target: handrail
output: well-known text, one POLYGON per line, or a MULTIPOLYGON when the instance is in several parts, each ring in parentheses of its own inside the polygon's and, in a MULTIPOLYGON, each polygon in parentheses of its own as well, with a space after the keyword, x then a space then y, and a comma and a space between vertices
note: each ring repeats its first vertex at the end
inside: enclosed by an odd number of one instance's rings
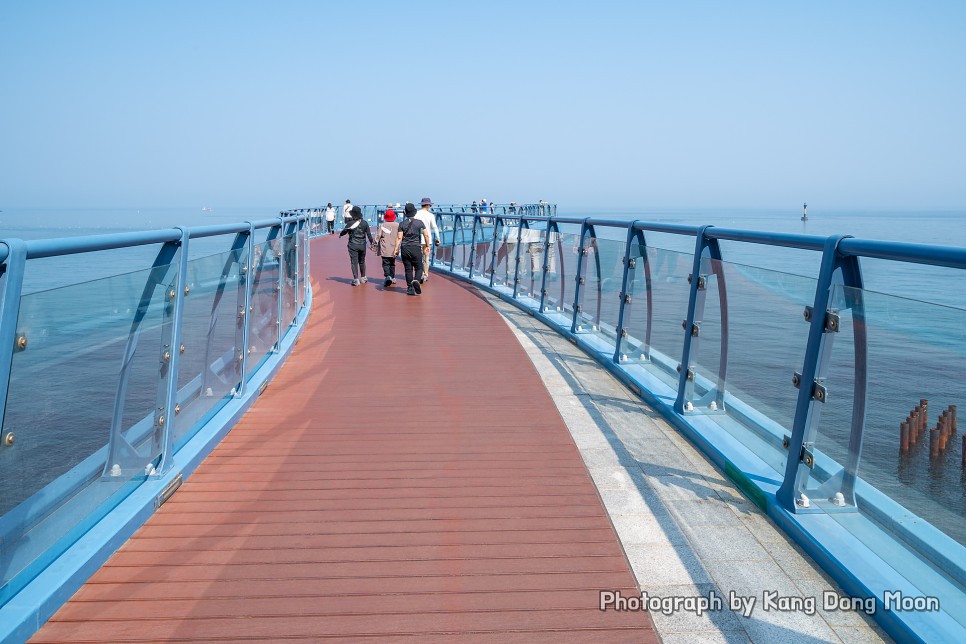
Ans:
POLYGON ((510 216, 460 212, 441 214, 444 243, 432 260, 434 267, 486 289, 526 311, 577 344, 635 390, 703 449, 749 496, 783 526, 855 596, 875 596, 878 621, 896 638, 942 633, 955 640, 966 634, 966 623, 947 617, 966 601, 966 547, 863 480, 859 469, 867 436, 867 392, 870 381, 890 376, 868 373, 870 332, 860 257, 966 270, 966 248, 758 231, 596 218, 510 216), (783 427, 729 391, 729 317, 744 304, 725 288, 724 254, 719 240, 820 252, 823 258, 809 305, 803 311, 808 330, 804 352, 788 376, 788 386, 798 388, 791 426, 783 427), (648 249, 643 234, 646 230, 695 237, 686 310, 660 312, 667 318, 684 319, 680 354, 662 354, 651 345, 654 271, 651 252, 660 263, 663 249, 648 249), (825 453, 826 443, 818 440, 835 340, 846 320, 851 328, 851 393, 851 421, 845 425, 847 448, 841 464, 825 453), (883 592, 896 591, 940 596, 951 608, 938 621, 923 613, 886 611, 883 592), (605 267, 610 289, 618 288, 619 307, 612 307, 606 330, 599 303, 605 288, 601 263, 602 244, 620 244, 620 239, 599 239, 597 231, 603 227, 625 231, 623 252, 611 259, 622 264, 605 267), (706 376, 701 374, 703 323, 710 317, 718 337, 710 335, 719 367, 706 376), (636 326, 626 317, 636 288, 645 290, 647 317, 636 326), (520 260, 525 244, 543 258, 529 269, 520 260), (540 293, 528 293, 519 287, 527 273, 532 284, 539 274, 540 293), (754 449, 771 450, 786 465, 779 469, 754 449), (508 275, 496 281, 497 260, 506 255, 508 275), (460 267, 455 261, 457 246, 463 246, 471 259, 460 267), (550 276, 561 285, 559 296, 548 294, 550 276), (742 427, 748 438, 721 430, 726 426, 742 427), (895 572, 884 571, 880 561, 895 561, 895 572), (856 518, 842 525, 834 519, 847 513, 856 518), (883 529, 895 539, 886 545, 879 534, 883 529), (523 236, 524 227, 537 231, 540 237, 523 236), (634 359, 625 354, 627 346, 637 347, 634 359), (456 234, 472 225, 472 237, 456 234), (711 289, 717 290, 716 302, 706 297, 711 289))
POLYGON ((141 489, 158 489, 180 478, 181 451, 199 432, 208 431, 207 422, 222 410, 247 408, 290 350, 308 314, 312 294, 307 280, 309 215, 285 212, 276 217, 247 222, 38 240, 0 239, 0 421, 0 476, 17 477, 37 485, 5 485, 0 526, 0 610, 111 509, 141 489), (82 282, 51 292, 23 295, 23 275, 32 260, 158 245, 153 263, 143 267, 128 259, 128 270, 90 285, 82 282), (99 414, 94 425, 27 428, 42 421, 31 397, 58 394, 50 384, 62 368, 96 383, 79 382, 74 385, 113 396, 113 408, 99 414), (108 319, 91 319, 91 313, 64 308, 31 306, 23 320, 25 297, 49 306, 54 297, 81 308, 87 295, 106 304, 117 289, 117 308, 108 319), (41 429, 45 437, 60 436, 64 447, 45 453, 43 462, 56 471, 50 476, 32 461, 41 429), (189 241, 204 238, 223 242, 220 256, 192 256, 189 241), (86 447, 72 444, 91 435, 107 437, 105 442, 86 447), (130 415, 145 413, 144 399, 153 399, 153 410, 137 420, 130 415), (8 426, 12 413, 18 421, 16 436, 8 426), (6 493, 24 487, 25 498, 6 493), (256 231, 266 231, 262 242, 254 238, 256 231), (14 384, 19 398, 11 398, 14 384))

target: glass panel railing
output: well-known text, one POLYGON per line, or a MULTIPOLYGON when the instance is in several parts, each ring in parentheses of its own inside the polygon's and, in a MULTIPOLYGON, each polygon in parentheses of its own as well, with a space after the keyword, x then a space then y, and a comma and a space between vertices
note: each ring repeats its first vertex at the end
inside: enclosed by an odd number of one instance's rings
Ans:
POLYGON ((520 237, 518 280, 518 298, 526 300, 535 308, 539 305, 540 293, 542 282, 546 232, 546 227, 539 227, 539 222, 534 222, 534 227, 528 228, 524 227, 520 237))
POLYGON ((580 240, 579 225, 567 230, 562 227, 560 232, 551 232, 547 263, 549 267, 546 278, 545 314, 554 322, 569 330, 572 321, 577 273, 577 266, 580 240))
POLYGON ((688 275, 691 271, 692 254, 648 246, 646 250, 646 264, 636 257, 633 277, 629 279, 628 292, 632 294, 632 306, 625 313, 625 329, 628 335, 622 342, 622 351, 627 357, 629 362, 641 362, 644 368, 670 387, 676 389, 678 380, 677 369, 683 349, 684 333, 682 322, 687 314, 689 295, 688 275))
MULTIPOLYGON (((963 435, 958 432, 957 411, 966 396, 966 311, 959 309, 836 285, 831 294, 832 306, 839 319, 825 381, 827 392, 814 442, 815 461, 806 491, 816 506, 834 511, 837 492, 849 503, 849 478, 853 474, 879 492, 889 496, 910 513, 923 518, 960 544, 966 543, 966 496, 962 495, 966 471, 963 435), (853 404, 863 399, 861 387, 855 390, 857 368, 865 368, 871 376, 867 382, 864 424, 859 441, 853 435, 853 404), (863 333, 867 338, 867 359, 863 365, 861 348, 863 333)), ((869 508, 868 489, 857 483, 854 488, 860 507, 869 508)), ((916 518, 896 512, 895 519, 912 526, 916 518)))
POLYGON ((166 266, 22 296, 17 327, 24 347, 13 356, 3 432, 11 441, 0 453, 0 572, 0 603, 16 590, 8 582, 29 567, 42 567, 60 553, 69 534, 78 534, 98 520, 117 500, 116 494, 127 494, 156 463, 162 447, 162 430, 155 416, 166 370, 164 339, 171 329, 174 268, 166 266), (147 283, 153 286, 141 300, 147 283))
POLYGON ((275 347, 277 341, 278 325, 278 264, 272 250, 273 241, 265 241, 254 245, 255 258, 250 309, 250 323, 247 367, 249 376, 275 347))
POLYGON ((452 215, 438 215, 436 218, 440 233, 441 241, 440 245, 434 247, 433 256, 433 265, 442 268, 448 269, 453 258, 454 246, 454 221, 455 217, 452 215))
POLYGON ((692 402, 694 413, 707 414, 726 431, 775 470, 777 474, 783 475, 787 453, 783 445, 784 438, 791 435, 798 393, 792 382, 792 375, 801 368, 809 328, 802 313, 814 298, 816 279, 715 260, 706 260, 700 278, 704 280, 704 313, 699 322, 699 335, 692 339, 691 365, 694 376, 686 402, 692 402), (722 294, 726 303, 722 311, 722 294))
POLYGON ((616 345, 618 320, 620 311, 625 249, 627 245, 622 241, 598 238, 593 240, 584 259, 585 262, 581 317, 582 330, 591 334, 612 352, 616 345))
POLYGON ((294 320, 296 309, 295 278, 296 268, 295 233, 291 233, 282 237, 281 244, 281 255, 279 262, 283 275, 281 282, 281 299, 282 303, 281 326, 283 332, 294 320))
POLYGON ((461 218, 459 224, 454 231, 454 248, 455 260, 453 266, 454 271, 462 273, 468 273, 471 267, 472 241, 472 231, 473 223, 471 219, 465 218, 461 218))
POLYGON ((493 287, 505 293, 512 293, 515 274, 515 264, 519 229, 516 222, 501 220, 498 224, 498 231, 496 239, 496 252, 492 260, 493 280, 493 287))
POLYGON ((246 279, 237 261, 247 262, 248 252, 246 247, 239 253, 231 251, 189 261, 185 280, 191 294, 185 298, 182 328, 182 345, 186 348, 179 359, 178 400, 180 410, 176 418, 174 438, 179 438, 208 413, 224 405, 241 382, 244 325, 246 316, 245 305, 246 279))
POLYGON ((476 242, 473 257, 473 279, 489 285, 491 270, 494 224, 488 224, 484 224, 482 219, 475 219, 476 232, 475 234, 476 242))

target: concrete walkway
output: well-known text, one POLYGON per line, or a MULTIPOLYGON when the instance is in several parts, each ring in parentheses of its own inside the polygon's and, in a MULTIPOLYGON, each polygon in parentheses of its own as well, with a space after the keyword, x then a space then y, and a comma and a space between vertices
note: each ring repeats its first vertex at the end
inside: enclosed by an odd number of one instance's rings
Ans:
POLYGON ((582 351, 525 312, 488 294, 489 301, 505 318, 534 363, 577 444, 626 551, 642 591, 659 598, 719 596, 725 600, 722 609, 701 614, 686 608, 651 614, 662 642, 718 642, 793 643, 844 642, 850 644, 890 640, 864 613, 822 610, 823 591, 843 593, 829 577, 676 430, 582 351), (729 608, 729 593, 756 600, 748 616, 729 608), (790 610, 765 610, 766 593, 778 603, 784 601, 794 605, 790 610), (815 612, 809 610, 806 598, 814 598, 815 612))

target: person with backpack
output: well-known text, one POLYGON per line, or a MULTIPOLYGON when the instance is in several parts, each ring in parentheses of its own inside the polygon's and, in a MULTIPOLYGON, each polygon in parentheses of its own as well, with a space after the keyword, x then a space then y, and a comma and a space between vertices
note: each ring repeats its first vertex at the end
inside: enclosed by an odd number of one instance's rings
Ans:
POLYGON ((393 254, 401 253, 401 257, 404 265, 406 280, 408 286, 407 295, 421 295, 420 281, 423 276, 423 267, 422 248, 423 244, 429 245, 430 241, 429 234, 423 222, 415 218, 417 208, 411 202, 407 202, 404 209, 405 219, 399 225, 396 243, 393 254))
POLYGON ((362 210, 357 206, 352 206, 350 212, 350 221, 340 233, 340 237, 349 235, 348 245, 347 245, 353 277, 352 286, 357 286, 368 281, 366 275, 365 257, 367 248, 366 239, 371 244, 375 242, 368 223, 362 217, 362 210))

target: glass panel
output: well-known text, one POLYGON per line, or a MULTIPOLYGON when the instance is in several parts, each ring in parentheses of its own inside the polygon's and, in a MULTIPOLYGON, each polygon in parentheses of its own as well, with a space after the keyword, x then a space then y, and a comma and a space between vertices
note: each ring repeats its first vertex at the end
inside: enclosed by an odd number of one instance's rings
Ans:
POLYGON ((546 231, 546 225, 542 222, 530 222, 531 228, 524 228, 521 234, 520 243, 519 281, 518 298, 531 298, 538 303, 542 284, 546 231))
POLYGON ((498 225, 499 229, 497 237, 496 255, 493 259, 493 267, 494 274, 493 287, 498 288, 503 287, 504 291, 508 290, 512 292, 515 274, 517 242, 519 231, 518 222, 511 220, 499 220, 498 225))
POLYGON ((692 367, 696 377, 690 385, 687 400, 693 404, 695 413, 705 413, 779 473, 783 473, 787 454, 782 445, 783 438, 791 434, 798 392, 792 383, 792 375, 801 369, 808 333, 803 311, 813 300, 817 280, 804 277, 715 260, 704 260, 700 276, 705 280, 704 313, 700 320, 700 335, 692 340, 692 367), (726 372, 721 372, 722 340, 726 340, 726 372), (726 298, 726 318, 722 317, 721 296, 726 298))
POLYGON ((966 543, 966 497, 963 493, 963 481, 966 475, 963 459, 963 439, 957 428, 958 405, 966 398, 966 310, 839 286, 832 290, 832 307, 838 311, 840 332, 834 334, 830 363, 826 372, 827 404, 822 405, 818 431, 815 441, 816 463, 807 487, 819 505, 843 488, 839 482, 850 455, 859 457, 858 476, 958 542, 966 543), (850 444, 856 366, 861 367, 861 356, 856 356, 856 329, 867 331, 868 367, 867 402, 861 446, 850 444), (909 418, 913 427, 907 440, 903 441, 901 426, 909 418))
POLYGON ((294 320, 296 308, 295 283, 295 272, 296 266, 295 251, 295 233, 290 233, 282 238, 281 248, 282 256, 278 258, 279 265, 284 273, 284 278, 281 283, 282 310, 281 325, 283 332, 294 320))
POLYGON ((247 367, 250 375, 274 347, 277 341, 278 301, 278 266, 273 257, 272 247, 276 241, 265 241, 255 245, 255 271, 251 298, 249 352, 247 367))
POLYGON ((632 361, 638 360, 645 363, 645 368, 673 388, 677 388, 677 369, 683 349, 684 331, 681 323, 687 316, 689 293, 688 275, 691 271, 692 254, 668 250, 651 246, 646 248, 646 262, 636 257, 633 278, 629 278, 628 292, 632 294, 632 305, 625 314, 625 326, 628 336, 622 344, 622 352, 632 361))
POLYGON ((569 329, 572 321, 576 281, 576 275, 580 237, 580 226, 568 226, 560 225, 560 231, 550 233, 550 244, 547 261, 549 268, 546 284, 545 311, 546 315, 558 324, 569 329))
POLYGON ((210 410, 221 407, 229 399, 231 392, 240 384, 246 281, 237 261, 247 262, 248 252, 247 247, 237 253, 231 251, 189 261, 186 280, 191 292, 185 300, 182 333, 182 340, 185 350, 180 359, 178 385, 180 412, 176 417, 175 438, 180 437, 210 410))
POLYGON ((456 256, 454 264, 454 270, 470 271, 470 259, 472 247, 471 243, 472 239, 473 219, 465 217, 461 217, 459 225, 455 231, 455 237, 457 246, 454 250, 456 256))
MULTIPOLYGON (((29 566, 43 566, 64 549, 53 546, 70 531, 86 529, 102 516, 111 495, 129 493, 135 483, 142 480, 161 452, 161 433, 155 421, 159 392, 164 392, 164 349, 161 339, 171 332, 170 292, 176 267, 164 266, 22 296, 17 330, 27 340, 25 349, 14 354, 2 433, 13 433, 14 443, 0 450, 0 538, 3 544, 0 556, 0 586, 29 566), (122 376, 123 409, 112 441, 112 420, 122 376), (132 323, 140 308, 144 316, 133 334, 132 323), (154 287, 141 299, 148 280, 154 287)), ((9 585, 0 590, 0 602, 17 589, 9 585)))
POLYGON ((440 246, 435 247, 434 254, 434 264, 442 264, 442 267, 448 269, 453 258, 454 246, 454 215, 437 215, 437 224, 440 229, 440 233, 442 240, 440 246))
POLYGON ((626 245, 624 241, 590 238, 588 243, 589 249, 585 257, 586 267, 584 271, 585 282, 582 299, 582 310, 581 317, 585 331, 588 331, 613 349, 616 345, 617 334, 616 330, 619 314, 621 300, 620 296, 623 277, 623 262, 626 245))
MULTIPOLYGON (((488 284, 493 271, 494 232, 497 232, 497 240, 502 231, 502 225, 498 230, 495 222, 491 219, 481 218, 477 220, 477 246, 475 251, 473 275, 475 279, 488 284)), ((498 240, 497 244, 502 243, 498 240)))

